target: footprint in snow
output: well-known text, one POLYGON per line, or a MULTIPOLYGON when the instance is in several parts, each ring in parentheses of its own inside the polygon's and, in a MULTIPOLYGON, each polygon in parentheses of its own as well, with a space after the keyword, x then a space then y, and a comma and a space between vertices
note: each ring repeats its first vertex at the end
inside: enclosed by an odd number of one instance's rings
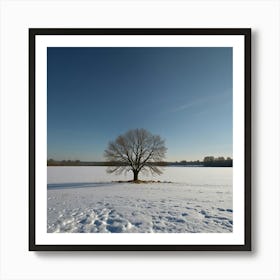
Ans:
POLYGON ((201 215, 206 215, 207 214, 205 210, 201 210, 199 213, 203 214, 201 215))

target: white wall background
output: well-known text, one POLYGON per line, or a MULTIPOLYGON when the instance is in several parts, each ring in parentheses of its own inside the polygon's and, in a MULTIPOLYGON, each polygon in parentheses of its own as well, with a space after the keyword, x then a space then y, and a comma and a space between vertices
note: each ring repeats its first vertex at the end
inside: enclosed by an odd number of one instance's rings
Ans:
POLYGON ((279 167, 279 93, 280 9, 280 2, 276 0, 208 1, 114 1, 51 1, 1 0, 0 7, 1 80, 0 84, 1 126, 1 151, 0 228, 0 279, 6 279, 158 279, 275 279, 280 280, 280 254, 279 167), (164 28, 162 27, 184 28, 199 27, 204 28, 249 27, 253 29, 252 97, 253 157, 253 252, 92 252, 28 252, 28 31, 29 27, 107 28, 144 27, 164 28))

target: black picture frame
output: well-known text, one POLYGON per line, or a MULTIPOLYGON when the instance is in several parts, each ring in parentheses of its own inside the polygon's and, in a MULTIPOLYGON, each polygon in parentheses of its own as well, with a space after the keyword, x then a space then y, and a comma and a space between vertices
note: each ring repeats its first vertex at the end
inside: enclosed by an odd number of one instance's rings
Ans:
POLYGON ((32 251, 251 251, 251 154, 251 28, 226 28, 204 29, 89 29, 55 28, 31 28, 29 31, 29 250, 32 251), (50 35, 58 36, 71 35, 128 35, 135 35, 139 36, 144 35, 151 35, 155 36, 160 35, 205 35, 209 36, 230 35, 244 36, 244 98, 245 105, 244 108, 245 129, 244 133, 245 137, 244 142, 244 165, 245 169, 244 172, 245 176, 244 181, 245 186, 244 193, 244 244, 238 245, 226 244, 228 245, 210 245, 194 244, 190 245, 186 244, 176 245, 165 244, 159 245, 142 245, 138 244, 128 245, 103 245, 92 244, 84 245, 72 244, 66 245, 58 244, 36 244, 36 214, 35 210, 36 198, 36 188, 35 184, 36 166, 36 151, 35 130, 36 120, 35 116, 36 110, 35 106, 36 92, 35 93, 36 85, 36 63, 35 59, 36 47, 36 36, 48 36, 50 35))

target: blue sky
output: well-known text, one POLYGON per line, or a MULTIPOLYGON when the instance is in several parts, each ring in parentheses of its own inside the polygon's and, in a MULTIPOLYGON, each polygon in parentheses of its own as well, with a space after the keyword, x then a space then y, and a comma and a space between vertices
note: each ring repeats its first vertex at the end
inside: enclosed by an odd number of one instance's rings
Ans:
POLYGON ((91 161, 103 160, 103 154, 108 142, 130 129, 144 128, 155 134, 160 135, 165 141, 168 149, 166 159, 171 161, 180 160, 201 160, 207 155, 232 157, 232 48, 113 48, 53 48, 48 48, 47 62, 47 128, 48 158, 59 160, 65 159, 91 161))

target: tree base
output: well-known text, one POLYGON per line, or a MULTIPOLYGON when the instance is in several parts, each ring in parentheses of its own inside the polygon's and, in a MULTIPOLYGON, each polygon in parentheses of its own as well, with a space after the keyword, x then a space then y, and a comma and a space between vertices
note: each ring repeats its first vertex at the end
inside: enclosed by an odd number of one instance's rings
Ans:
POLYGON ((138 184, 153 183, 173 183, 170 181, 161 181, 157 180, 159 181, 151 180, 141 180, 137 179, 139 180, 135 180, 121 181, 116 181, 119 183, 131 183, 138 184))

